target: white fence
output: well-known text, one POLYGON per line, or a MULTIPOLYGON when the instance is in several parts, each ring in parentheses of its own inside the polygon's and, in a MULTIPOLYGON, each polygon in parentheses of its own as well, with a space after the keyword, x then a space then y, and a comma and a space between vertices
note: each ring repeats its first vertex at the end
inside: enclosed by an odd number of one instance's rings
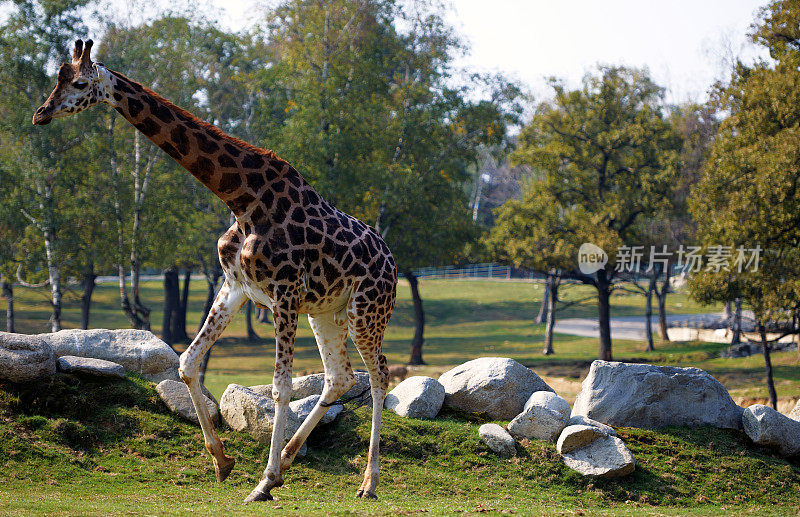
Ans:
POLYGON ((529 279, 534 277, 533 274, 526 272, 507 266, 494 263, 482 263, 457 266, 452 265, 448 266, 419 268, 413 271, 414 275, 419 278, 463 279, 469 278, 484 279, 506 279, 515 278, 529 279))

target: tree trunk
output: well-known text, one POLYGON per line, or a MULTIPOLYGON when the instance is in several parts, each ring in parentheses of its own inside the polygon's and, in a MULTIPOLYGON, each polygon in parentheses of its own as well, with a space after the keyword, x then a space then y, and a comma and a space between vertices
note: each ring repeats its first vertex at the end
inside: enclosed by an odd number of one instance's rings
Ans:
POLYGON ((537 315, 534 319, 534 324, 539 324, 544 323, 549 313, 548 310, 548 305, 550 298, 550 292, 549 294, 550 286, 550 276, 548 273, 544 286, 544 291, 542 300, 539 311, 537 315))
POLYGON ((612 361, 612 345, 610 329, 610 286, 605 269, 602 269, 597 272, 597 280, 596 287, 598 295, 598 318, 600 339, 599 346, 599 359, 607 361, 612 361))
POLYGON ((214 301, 216 294, 216 287, 222 274, 221 269, 217 267, 210 271, 204 267, 204 274, 207 284, 207 296, 202 317, 201 318, 198 327, 198 334, 201 329, 209 313, 214 301))
POLYGON ((423 359, 422 352, 424 341, 424 327, 425 321, 423 305, 418 286, 418 279, 410 270, 406 270, 405 276, 408 280, 411 292, 414 310, 415 330, 414 336, 411 345, 411 350, 409 362, 410 365, 421 365, 426 364, 423 359))
POLYGON ((57 332, 62 329, 61 324, 62 297, 59 267, 55 263, 54 250, 54 236, 52 230, 46 229, 44 233, 44 238, 46 257, 51 290, 51 296, 52 312, 50 320, 51 324, 51 332, 57 332))
POLYGON ((272 323, 270 319, 270 310, 266 309, 257 308, 257 321, 266 324, 271 325, 272 323))
POLYGON ((548 295, 547 299, 542 302, 547 305, 547 313, 544 339, 545 343, 543 351, 543 355, 550 355, 554 354, 553 341, 553 334, 556 317, 556 310, 558 299, 558 289, 560 282, 560 278, 548 273, 545 290, 548 295))
POLYGON ((256 341, 260 340, 260 338, 253 328, 252 320, 253 306, 252 301, 248 299, 246 303, 245 309, 246 319, 247 337, 248 341, 256 341))
POLYGON ((91 305, 91 300, 96 283, 97 276, 94 270, 94 264, 90 263, 84 272, 82 281, 83 289, 81 297, 81 329, 86 330, 89 328, 89 324, 91 305))
POLYGON ((645 322, 646 327, 645 329, 647 340, 647 351, 654 351, 654 346, 652 328, 652 300, 654 292, 657 288, 656 281, 658 273, 654 270, 650 275, 650 277, 646 294, 645 317, 646 321, 645 322))
POLYGON ((758 327, 763 347, 763 353, 765 361, 767 380, 767 385, 769 394, 770 404, 777 412, 777 395, 774 384, 772 366, 770 353, 771 351, 771 346, 767 341, 765 326, 760 321, 758 327))
POLYGON ((741 341, 741 308, 742 302, 741 298, 734 299, 734 303, 735 311, 734 309, 733 327, 732 334, 731 345, 739 344, 741 341))
POLYGON ((174 342, 186 342, 189 338, 186 329, 186 320, 188 299, 190 284, 191 270, 187 269, 184 274, 183 287, 171 321, 172 327, 172 337, 174 342))
POLYGON ((137 313, 131 305, 127 290, 125 277, 124 254, 125 243, 121 196, 121 191, 119 170, 117 165, 114 138, 115 124, 116 117, 110 116, 107 132, 107 136, 109 142, 110 170, 114 195, 114 207, 115 219, 117 230, 117 247, 116 260, 118 280, 120 295, 120 305, 122 310, 128 318, 132 328, 137 329, 143 328, 143 324, 137 313))
POLYGON ((15 332, 14 309, 13 286, 11 282, 4 279, 2 282, 2 295, 6 300, 7 304, 6 315, 6 331, 11 333, 15 332))
POLYGON ((170 345, 174 344, 175 340, 173 333, 173 319, 177 311, 179 303, 179 283, 178 272, 176 268, 171 267, 164 270, 164 305, 162 329, 162 340, 166 343, 170 345))
POLYGON ((209 364, 211 351, 213 348, 212 346, 205 355, 201 364, 199 371, 199 380, 201 385, 204 385, 205 376, 208 365, 209 364))
POLYGON ((656 282, 655 292, 657 300, 659 323, 659 334, 662 341, 666 342, 670 341, 668 334, 667 320, 666 315, 666 303, 667 295, 670 291, 670 274, 672 269, 672 265, 669 261, 666 266, 666 270, 662 271, 664 275, 664 280, 660 290, 656 282))

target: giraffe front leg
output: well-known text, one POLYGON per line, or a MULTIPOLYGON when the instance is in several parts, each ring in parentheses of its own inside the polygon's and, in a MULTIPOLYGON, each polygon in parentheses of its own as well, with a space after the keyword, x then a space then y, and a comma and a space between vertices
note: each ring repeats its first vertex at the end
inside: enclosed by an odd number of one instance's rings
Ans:
POLYGON ((201 330, 187 349, 180 357, 179 375, 186 384, 203 432, 205 447, 212 456, 217 481, 224 481, 230 473, 235 463, 234 459, 224 454, 222 443, 216 432, 203 396, 199 379, 199 368, 205 356, 239 309, 243 305, 245 297, 241 289, 226 280, 219 292, 201 330))
MULTIPOLYGON (((267 500, 272 500, 271 489, 282 486, 284 482, 281 469, 281 452, 284 446, 286 435, 286 422, 292 389, 292 370, 293 348, 297 325, 297 314, 295 310, 279 309, 274 312, 274 319, 276 338, 276 356, 273 383, 273 398, 275 402, 275 411, 268 463, 261 480, 245 500, 245 503, 267 500)), ((292 303, 286 305, 293 308, 297 305, 292 303)))

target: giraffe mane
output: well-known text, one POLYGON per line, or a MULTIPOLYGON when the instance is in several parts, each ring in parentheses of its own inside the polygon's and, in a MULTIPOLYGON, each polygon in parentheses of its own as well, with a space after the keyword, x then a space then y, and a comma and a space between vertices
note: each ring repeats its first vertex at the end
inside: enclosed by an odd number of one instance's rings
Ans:
POLYGON ((270 159, 282 160, 274 151, 258 147, 228 134, 212 124, 204 121, 195 115, 168 100, 140 83, 130 79, 122 74, 112 70, 108 70, 114 75, 136 86, 155 99, 182 116, 198 125, 204 130, 216 136, 248 151, 262 155, 270 159))

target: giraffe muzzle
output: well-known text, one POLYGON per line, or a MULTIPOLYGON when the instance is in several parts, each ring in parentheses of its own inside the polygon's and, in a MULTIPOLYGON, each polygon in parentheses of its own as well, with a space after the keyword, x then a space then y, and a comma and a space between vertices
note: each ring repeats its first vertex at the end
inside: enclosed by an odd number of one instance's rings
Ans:
POLYGON ((44 105, 35 112, 32 121, 33 125, 45 125, 49 124, 52 120, 52 116, 49 111, 44 105))

